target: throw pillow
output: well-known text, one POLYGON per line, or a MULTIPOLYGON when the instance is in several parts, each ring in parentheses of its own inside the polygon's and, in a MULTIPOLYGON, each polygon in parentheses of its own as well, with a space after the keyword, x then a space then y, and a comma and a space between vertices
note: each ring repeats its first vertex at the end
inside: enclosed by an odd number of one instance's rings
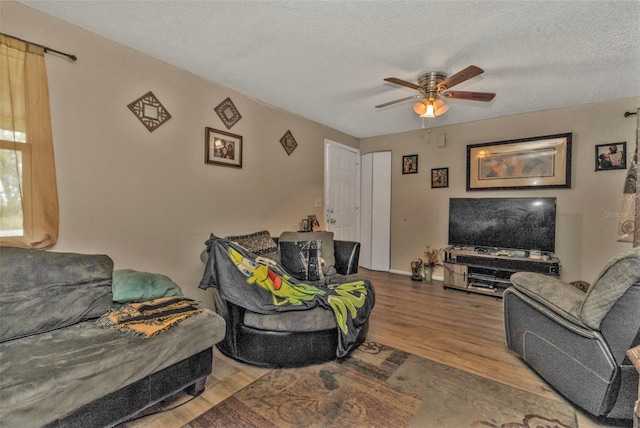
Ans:
POLYGON ((137 271, 129 269, 122 269, 113 271, 112 291, 113 293, 113 301, 121 303, 140 302, 163 297, 178 296, 183 295, 180 287, 167 276, 159 274, 137 271))
POLYGON ((268 231, 264 230, 252 234, 235 236, 228 236, 225 238, 240 245, 256 255, 273 260, 277 260, 278 253, 278 248, 268 231))
POLYGON ((326 276, 336 275, 335 263, 334 242, 333 238, 334 236, 333 232, 323 231, 314 231, 312 232, 283 232, 279 238, 279 242, 288 242, 305 241, 318 240, 322 241, 321 257, 324 261, 323 274, 326 276))
POLYGON ((280 263, 285 270, 295 278, 302 281, 324 281, 324 277, 320 259, 322 241, 318 240, 310 241, 291 241, 279 242, 280 263))

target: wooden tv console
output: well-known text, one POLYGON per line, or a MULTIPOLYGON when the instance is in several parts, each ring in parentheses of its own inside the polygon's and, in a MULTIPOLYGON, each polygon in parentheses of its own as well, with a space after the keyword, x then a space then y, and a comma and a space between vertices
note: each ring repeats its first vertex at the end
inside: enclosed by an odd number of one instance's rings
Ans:
POLYGON ((522 271, 539 273, 552 276, 559 276, 561 268, 560 261, 555 257, 548 257, 548 259, 532 259, 528 257, 520 257, 479 252, 472 248, 467 247, 463 248, 450 247, 445 249, 444 260, 444 288, 461 290, 471 293, 490 295, 501 298, 504 290, 510 286, 509 278, 513 273, 522 271))

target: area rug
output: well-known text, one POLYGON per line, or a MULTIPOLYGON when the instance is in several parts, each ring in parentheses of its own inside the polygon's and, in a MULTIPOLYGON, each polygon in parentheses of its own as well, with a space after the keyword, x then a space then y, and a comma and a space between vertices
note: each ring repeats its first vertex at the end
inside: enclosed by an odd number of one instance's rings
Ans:
POLYGON ((187 424, 184 428, 243 427, 425 427, 451 428, 474 427, 513 428, 577 428, 575 411, 567 404, 532 394, 371 341, 364 343, 344 360, 301 368, 273 370, 187 424))

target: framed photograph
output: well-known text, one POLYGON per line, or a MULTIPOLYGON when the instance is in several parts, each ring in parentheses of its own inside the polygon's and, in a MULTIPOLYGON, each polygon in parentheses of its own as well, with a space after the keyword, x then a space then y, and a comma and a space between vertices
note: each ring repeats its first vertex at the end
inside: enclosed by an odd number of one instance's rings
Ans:
POLYGON ((571 149, 572 133, 567 133, 521 139, 471 145, 467 145, 467 191, 555 188, 571 188, 571 149))
POLYGON ((449 187, 448 174, 448 167, 444 168, 439 168, 431 169, 431 188, 445 188, 449 187))
POLYGON ((320 225, 316 215, 308 215, 308 218, 311 226, 314 227, 319 227, 320 225))
POLYGON ((414 174, 418 172, 418 155, 417 154, 413 155, 403 156, 402 163, 402 174, 414 174))
POLYGON ((243 140, 241 136, 207 127, 205 129, 205 163, 210 164, 221 165, 242 168, 243 140))
POLYGON ((626 169, 626 142, 619 142, 617 143, 595 145, 595 171, 626 169))

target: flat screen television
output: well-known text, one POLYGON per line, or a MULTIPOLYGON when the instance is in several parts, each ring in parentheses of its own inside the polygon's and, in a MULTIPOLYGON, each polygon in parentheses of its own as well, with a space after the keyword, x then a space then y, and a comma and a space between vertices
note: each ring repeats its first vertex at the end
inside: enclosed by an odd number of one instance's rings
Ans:
POLYGON ((449 245, 519 250, 539 250, 543 252, 553 253, 555 249, 556 198, 549 197, 541 198, 451 198, 449 208, 449 232, 448 239, 449 245))

